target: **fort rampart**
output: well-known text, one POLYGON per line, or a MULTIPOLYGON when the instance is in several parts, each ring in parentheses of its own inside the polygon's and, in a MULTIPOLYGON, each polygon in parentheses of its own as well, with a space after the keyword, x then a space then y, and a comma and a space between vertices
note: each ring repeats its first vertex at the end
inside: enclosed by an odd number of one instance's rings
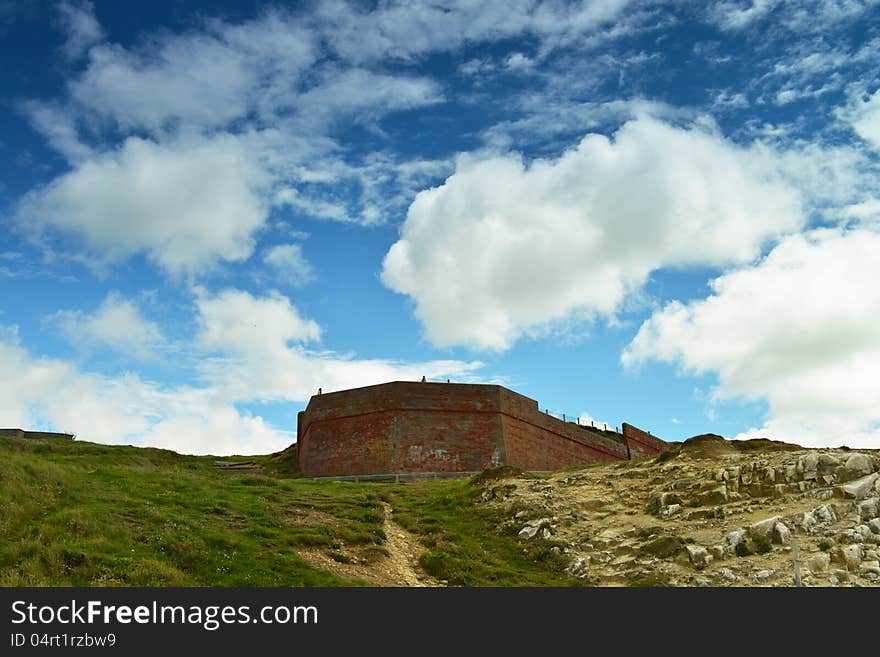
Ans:
POLYGON ((303 474, 312 477, 415 473, 474 472, 493 466, 505 464, 528 470, 549 470, 594 462, 627 460, 656 454, 666 449, 664 441, 625 423, 622 434, 563 421, 540 411, 536 401, 498 385, 415 382, 393 382, 383 384, 312 396, 307 408, 298 415, 298 457, 303 474))
POLYGON ((31 439, 74 439, 74 434, 52 432, 32 431, 24 430, 16 428, 0 428, 0 437, 7 437, 31 439))

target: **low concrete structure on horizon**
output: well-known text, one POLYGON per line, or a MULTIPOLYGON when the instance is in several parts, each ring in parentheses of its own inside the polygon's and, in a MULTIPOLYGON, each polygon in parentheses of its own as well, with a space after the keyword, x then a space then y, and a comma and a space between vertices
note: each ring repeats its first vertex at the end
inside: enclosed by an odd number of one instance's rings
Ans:
POLYGON ((340 477, 387 474, 476 472, 497 465, 508 465, 528 470, 551 470, 596 462, 632 460, 658 454, 669 447, 666 442, 625 422, 620 432, 564 421, 541 411, 535 400, 498 385, 398 381, 353 389, 315 395, 298 415, 297 436, 299 467, 309 477, 340 477))

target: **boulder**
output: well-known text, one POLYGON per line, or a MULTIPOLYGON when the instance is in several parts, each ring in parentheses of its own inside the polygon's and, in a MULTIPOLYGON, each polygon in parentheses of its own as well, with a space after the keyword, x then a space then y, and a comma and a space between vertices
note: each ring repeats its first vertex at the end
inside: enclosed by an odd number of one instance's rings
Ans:
POLYGON ((876 575, 880 575, 880 561, 874 560, 872 561, 866 561, 859 564, 859 568, 862 572, 871 574, 876 575))
POLYGON ((781 522, 775 524, 773 531, 773 541, 784 546, 790 545, 791 541, 791 532, 786 525, 781 522))
POLYGON ((872 473, 874 470, 873 464, 869 456, 861 453, 851 454, 846 461, 845 468, 849 479, 859 478, 872 473))
POLYGON ((712 557, 704 547, 692 545, 686 545, 689 560, 692 565, 700 570, 704 568, 711 562, 712 557))
POLYGON ((571 564, 568 569, 571 574, 575 576, 579 576, 583 575, 587 572, 589 565, 589 559, 584 557, 578 557, 571 564))
POLYGON ((771 539, 775 525, 782 521, 782 516, 777 515, 751 524, 748 528, 748 535, 754 539, 757 538, 764 538, 771 539))
POLYGON ((867 525, 857 525, 852 531, 858 541, 863 542, 868 542, 872 537, 872 533, 870 529, 867 525))
POLYGON ((801 457, 802 468, 798 468, 803 472, 802 479, 815 479, 817 475, 819 460, 818 454, 810 453, 801 457))
POLYGON ((726 542, 731 548, 735 548, 739 544, 745 540, 746 536, 746 529, 738 529, 727 534, 725 538, 726 542))
POLYGON ((518 536, 523 539, 530 540, 536 536, 543 530, 542 536, 549 539, 550 531, 549 527, 553 519, 550 518, 543 518, 530 521, 519 531, 518 536))
POLYGON ((540 527, 536 525, 527 525, 522 528, 518 534, 518 537, 522 539, 529 540, 533 538, 538 534, 540 527))
MULTIPOLYGON (((875 485, 880 477, 876 472, 862 477, 836 487, 835 491, 838 497, 860 500, 866 497, 873 492, 875 485)), ((863 455, 853 455, 856 456, 865 456, 863 455)))
POLYGON ((860 518, 867 521, 880 515, 880 498, 876 497, 872 497, 858 503, 858 507, 860 518))
POLYGON ((708 548, 709 554, 716 560, 722 560, 725 555, 725 545, 713 545, 708 548))
POLYGON ((826 504, 813 509, 811 512, 816 520, 823 523, 832 522, 836 520, 837 516, 833 508, 830 505, 826 504))
POLYGON ((826 553, 823 552, 810 557, 807 562, 807 567, 813 574, 820 574, 826 572, 830 565, 830 556, 826 553))
POLYGON ((816 519, 812 512, 808 511, 795 516, 795 522, 802 530, 808 533, 812 532, 812 530, 816 523, 816 519))
POLYGON ((841 461, 837 458, 829 454, 820 454, 818 457, 818 469, 820 473, 828 475, 833 474, 836 470, 836 469, 842 465, 841 461))
POLYGON ((880 535, 880 518, 874 518, 868 522, 868 526, 871 531, 875 534, 880 535))
POLYGON ((700 495, 700 502, 704 505, 712 505, 723 504, 727 502, 729 498, 728 493, 727 486, 723 484, 705 492, 700 495))
POLYGON ((850 569, 854 569, 858 567, 862 560, 862 546, 859 544, 853 544, 836 548, 833 557, 834 561, 844 564, 850 569))

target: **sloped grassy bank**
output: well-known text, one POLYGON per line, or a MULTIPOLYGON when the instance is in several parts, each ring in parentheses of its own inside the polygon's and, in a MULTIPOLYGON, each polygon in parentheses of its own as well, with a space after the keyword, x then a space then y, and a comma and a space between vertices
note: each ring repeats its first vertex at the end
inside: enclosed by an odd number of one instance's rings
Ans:
POLYGON ((384 531, 383 501, 392 504, 395 520, 413 532, 426 546, 420 562, 426 571, 452 585, 561 585, 574 583, 549 556, 545 545, 524 549, 513 536, 495 532, 496 520, 474 504, 479 488, 468 480, 414 482, 406 484, 315 482, 295 477, 295 451, 247 459, 254 464, 253 470, 231 471, 215 467, 215 457, 186 456, 165 450, 92 444, 86 442, 0 438, 0 586, 348 586, 368 583, 310 565, 296 553, 300 548, 321 549, 334 558, 340 550, 381 560, 384 531))

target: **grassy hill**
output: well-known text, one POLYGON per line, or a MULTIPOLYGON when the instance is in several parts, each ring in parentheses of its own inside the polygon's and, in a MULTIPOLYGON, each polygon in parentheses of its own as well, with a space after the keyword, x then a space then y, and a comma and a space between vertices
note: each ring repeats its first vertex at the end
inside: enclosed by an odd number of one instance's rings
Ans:
POLYGON ((293 449, 273 455, 238 459, 251 462, 250 470, 216 468, 215 457, 184 456, 165 450, 92 444, 86 442, 0 438, 0 586, 92 585, 101 586, 341 586, 370 584, 368 579, 347 574, 345 568, 319 567, 315 563, 344 564, 355 562, 369 573, 371 563, 379 567, 387 557, 387 505, 397 522, 418 540, 419 562, 425 573, 451 585, 571 585, 579 581, 561 572, 564 566, 540 540, 524 549, 512 534, 495 531, 499 519, 475 501, 480 489, 469 480, 429 481, 402 484, 317 482, 296 478, 296 455, 293 449))

